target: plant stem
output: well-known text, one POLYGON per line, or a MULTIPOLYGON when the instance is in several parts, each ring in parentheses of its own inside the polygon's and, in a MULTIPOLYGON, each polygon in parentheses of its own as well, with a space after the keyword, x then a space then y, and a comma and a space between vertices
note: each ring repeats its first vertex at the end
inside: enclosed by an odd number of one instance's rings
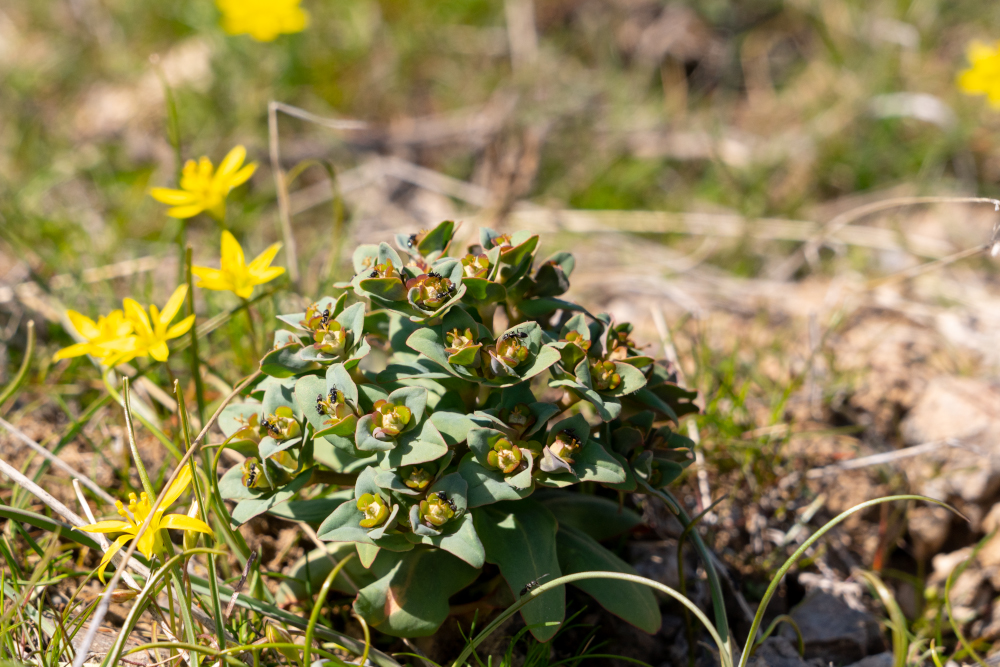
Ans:
MULTIPOLYGON (((193 324, 190 330, 192 375, 195 385, 199 424, 203 424, 205 419, 205 407, 204 386, 200 371, 201 364, 199 354, 197 328, 193 324)), ((186 250, 186 280, 188 287, 188 296, 189 314, 195 315, 194 291, 192 269, 192 249, 189 245, 186 250)))

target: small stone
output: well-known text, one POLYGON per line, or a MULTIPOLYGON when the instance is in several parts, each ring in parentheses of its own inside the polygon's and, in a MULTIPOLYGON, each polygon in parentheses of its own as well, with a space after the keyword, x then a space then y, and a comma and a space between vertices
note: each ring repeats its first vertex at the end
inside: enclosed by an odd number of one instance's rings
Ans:
POLYGON ((874 655, 868 656, 857 662, 848 667, 892 667, 894 663, 894 658, 892 652, 884 652, 874 655))
MULTIPOLYGON (((806 649, 805 658, 818 658, 840 664, 855 662, 867 656, 881 652, 886 648, 878 622, 871 614, 853 609, 839 598, 821 591, 813 591, 790 613, 802 634, 806 649)), ((782 635, 789 638, 794 637, 794 632, 789 628, 782 628, 782 635)))
POLYGON ((748 667, 825 667, 825 662, 821 659, 816 658, 806 661, 798 652, 796 642, 784 636, 771 636, 759 646, 748 663, 748 667))

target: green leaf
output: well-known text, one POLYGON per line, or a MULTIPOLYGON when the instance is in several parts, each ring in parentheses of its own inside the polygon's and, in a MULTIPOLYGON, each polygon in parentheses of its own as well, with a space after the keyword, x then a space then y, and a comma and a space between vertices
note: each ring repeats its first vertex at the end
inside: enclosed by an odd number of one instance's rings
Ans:
POLYGON ((477 569, 482 567, 485 561, 485 550, 475 530, 471 514, 464 514, 459 519, 449 522, 442 534, 436 536, 418 535, 414 533, 408 533, 407 538, 410 542, 434 546, 447 551, 477 569))
POLYGON ((232 435, 245 426, 247 421, 251 417, 256 414, 259 418, 262 413, 262 404, 255 402, 243 402, 245 403, 231 404, 226 407, 221 414, 218 420, 219 427, 227 438, 232 437, 232 435))
POLYGON ((265 391, 262 403, 262 410, 265 415, 274 415, 278 407, 288 407, 295 411, 297 417, 301 418, 302 414, 297 409, 294 394, 294 388, 297 381, 293 378, 287 378, 270 383, 265 391))
POLYGON ((621 362, 615 362, 616 371, 619 375, 621 379, 621 383, 616 389, 602 392, 607 395, 618 397, 634 393, 646 385, 646 379, 644 374, 635 366, 621 362))
MULTIPOLYGON (((293 563, 287 572, 288 577, 282 579, 275 597, 278 605, 288 606, 297 602, 311 601, 311 595, 318 591, 326 577, 339 562, 355 551, 354 545, 350 543, 328 543, 324 549, 314 549, 293 563)), ((348 595, 355 595, 356 589, 350 585, 349 580, 359 588, 366 586, 374 582, 375 578, 357 559, 351 559, 332 582, 332 589, 348 595)))
POLYGON ((526 488, 516 488, 509 484, 501 472, 487 469, 478 463, 472 453, 467 453, 460 463, 458 472, 468 485, 468 501, 470 507, 478 507, 502 501, 516 500, 527 497, 532 492, 532 487, 529 470, 526 488))
POLYGON ((308 523, 320 523, 328 517, 351 496, 350 489, 337 491, 333 496, 306 500, 294 500, 270 509, 268 513, 278 517, 297 522, 302 521, 308 523))
POLYGON ((504 286, 483 278, 464 278, 463 283, 467 288, 465 296, 466 300, 479 307, 494 303, 500 302, 505 300, 508 295, 504 286))
POLYGON ((72 540, 80 544, 99 551, 101 550, 99 543, 88 534, 67 523, 49 518, 38 513, 6 506, 0 506, 0 517, 20 523, 26 523, 43 530, 53 532, 58 528, 62 529, 61 536, 72 540))
POLYGON ((448 450, 448 445, 434 426, 429 420, 422 423, 416 430, 403 433, 398 436, 396 446, 383 455, 380 465, 384 468, 390 467, 395 468, 437 460, 446 454, 448 450))
POLYGON ((404 284, 399 278, 391 277, 386 277, 382 278, 368 278, 360 280, 358 284, 363 291, 390 302, 403 301, 406 297, 406 290, 404 284))
POLYGON ((317 432, 325 428, 323 423, 328 418, 324 415, 320 414, 316 407, 317 397, 326 398, 327 394, 327 383, 324 378, 314 375, 307 375, 297 379, 294 388, 294 400, 297 413, 304 416, 317 432))
POLYGON ((443 437, 448 446, 453 447, 466 440, 469 432, 474 427, 474 423, 466 415, 453 412, 441 411, 443 412, 436 412, 430 416, 429 420, 437 429, 443 437))
POLYGON ((361 590, 353 607, 371 626, 388 635, 403 637, 419 637, 433 634, 449 615, 448 599, 475 579, 479 571, 443 550, 418 549, 403 555, 382 552, 375 560, 372 567, 379 579, 361 590))
POLYGON ((632 510, 604 497, 581 493, 547 492, 543 495, 535 495, 554 515, 558 519, 560 526, 568 526, 585 533, 595 540, 605 540, 630 530, 643 523, 642 517, 632 510))
POLYGON ((319 367, 315 361, 303 358, 300 353, 306 349, 300 342, 293 342, 268 352, 262 359, 260 363, 261 370, 267 375, 278 378, 287 378, 319 367))
MULTIPOLYGON (((556 546, 557 521, 553 515, 539 503, 529 500, 522 500, 517 502, 504 502, 473 510, 475 528, 486 550, 486 560, 497 565, 516 600, 527 583, 545 576, 555 578, 561 575, 556 546)), ((556 633, 559 627, 540 624, 563 621, 565 613, 565 588, 559 587, 540 596, 521 609, 525 623, 538 641, 549 641, 556 633)))
MULTIPOLYGON (((648 633, 655 634, 661 626, 661 617, 657 601, 650 588, 641 584, 618 580, 590 579, 573 582, 574 585, 590 595, 607 610, 648 633)), ((637 574, 633 568, 601 545, 587 534, 565 525, 560 525, 557 535, 558 559, 562 573, 569 574, 592 571, 607 571, 637 574)))
POLYGON ((232 520, 235 525, 241 525, 256 516, 270 510, 274 507, 289 500, 302 488, 311 477, 311 471, 306 471, 287 484, 277 490, 259 497, 243 500, 238 503, 232 512, 232 520))
POLYGON ((405 387, 391 392, 388 397, 388 401, 395 405, 405 405, 411 412, 411 418, 406 428, 412 428, 422 421, 426 407, 427 401, 427 390, 422 387, 405 387))

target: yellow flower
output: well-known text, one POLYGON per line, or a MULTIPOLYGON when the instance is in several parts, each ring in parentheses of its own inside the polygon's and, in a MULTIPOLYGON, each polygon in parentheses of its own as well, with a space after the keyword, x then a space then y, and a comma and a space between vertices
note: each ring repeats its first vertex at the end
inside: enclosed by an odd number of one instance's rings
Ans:
MULTIPOLYGON (((162 515, 167 507, 175 502, 191 482, 192 476, 190 467, 184 466, 173 484, 166 491, 162 502, 150 521, 150 525, 139 540, 137 548, 143 555, 149 558, 162 552, 164 547, 160 530, 171 529, 200 532, 213 535, 211 528, 201 520, 178 514, 162 515)), ((118 513, 125 521, 109 520, 83 526, 79 530, 94 533, 124 533, 115 541, 104 555, 99 565, 98 576, 104 583, 104 572, 113 555, 137 535, 141 526, 150 513, 152 502, 144 491, 137 500, 134 493, 129 495, 129 504, 127 510, 121 501, 115 502, 118 513)))
POLYGON ((296 33, 305 29, 309 21, 309 14, 299 6, 301 0, 216 0, 216 4, 223 15, 222 27, 230 35, 249 34, 253 39, 263 42, 273 41, 279 35, 285 33, 296 33))
POLYGON ((114 310, 106 316, 100 316, 96 322, 76 311, 68 310, 66 315, 75 329, 86 341, 69 346, 58 351, 54 356, 54 361, 85 355, 89 355, 102 360, 108 357, 112 352, 110 345, 120 350, 134 344, 135 337, 130 335, 134 329, 132 323, 125 318, 122 310, 114 310))
POLYGON ((230 191, 248 180, 256 170, 256 162, 243 166, 246 156, 246 149, 240 145, 232 149, 223 160, 216 171, 208 157, 201 157, 199 161, 189 160, 185 163, 180 182, 180 189, 156 188, 151 189, 151 196, 158 201, 172 206, 167 213, 171 217, 183 219, 193 217, 204 211, 219 220, 225 219, 225 201, 230 191))
POLYGON ((281 247, 282 243, 275 243, 270 246, 247 265, 243 251, 239 243, 229 231, 223 231, 221 245, 221 269, 196 266, 192 268, 192 273, 199 278, 198 287, 218 291, 231 291, 243 299, 249 299, 255 287, 268 282, 283 274, 285 269, 281 267, 271 267, 270 264, 281 247))
POLYGON ((964 93, 972 95, 986 95, 991 105, 995 108, 1000 109, 1000 40, 991 46, 980 42, 974 42, 968 47, 967 56, 972 68, 963 71, 959 74, 957 82, 958 86, 964 93))
POLYGON ((160 312, 155 305, 149 305, 149 313, 137 302, 127 297, 124 301, 124 314, 133 325, 135 333, 134 340, 131 346, 111 343, 106 346, 114 352, 108 364, 113 366, 138 357, 152 356, 155 360, 163 362, 168 359, 169 351, 167 341, 186 334, 194 323, 195 318, 193 314, 170 327, 170 324, 180 310, 187 292, 187 285, 181 285, 174 292, 160 312))

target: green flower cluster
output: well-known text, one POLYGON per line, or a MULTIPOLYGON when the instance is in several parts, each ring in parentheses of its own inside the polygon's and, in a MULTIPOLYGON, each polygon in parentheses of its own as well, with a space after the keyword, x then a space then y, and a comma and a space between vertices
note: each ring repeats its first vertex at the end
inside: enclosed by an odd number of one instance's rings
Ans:
MULTIPOLYGON (((618 492, 653 491, 674 480, 691 459, 692 443, 670 427, 692 410, 693 394, 678 386, 668 366, 645 355, 632 339, 632 327, 563 299, 576 261, 565 252, 537 262, 538 236, 527 232, 504 234, 482 229, 478 243, 452 256, 455 225, 447 221, 428 231, 397 236, 395 248, 386 243, 360 246, 353 256, 355 276, 302 312, 280 315, 273 348, 260 360, 265 376, 245 403, 229 406, 219 420, 231 446, 248 458, 219 481, 223 494, 237 503, 231 515, 238 524, 266 511, 316 523, 319 538, 357 550, 363 566, 355 608, 374 628, 404 637, 430 633, 444 620, 448 596, 472 581, 487 561, 498 565, 514 597, 529 582, 546 573, 553 577, 581 556, 621 562, 594 539, 633 526, 618 505, 618 492), (420 595, 399 597, 398 586, 419 586, 420 595), (544 559, 523 557, 526 552, 546 554, 544 559)), ((539 638, 549 633, 548 618, 529 618, 539 638)), ((550 606, 526 614, 562 614, 561 606, 550 606)), ((643 628, 650 619, 628 618, 643 628)))

